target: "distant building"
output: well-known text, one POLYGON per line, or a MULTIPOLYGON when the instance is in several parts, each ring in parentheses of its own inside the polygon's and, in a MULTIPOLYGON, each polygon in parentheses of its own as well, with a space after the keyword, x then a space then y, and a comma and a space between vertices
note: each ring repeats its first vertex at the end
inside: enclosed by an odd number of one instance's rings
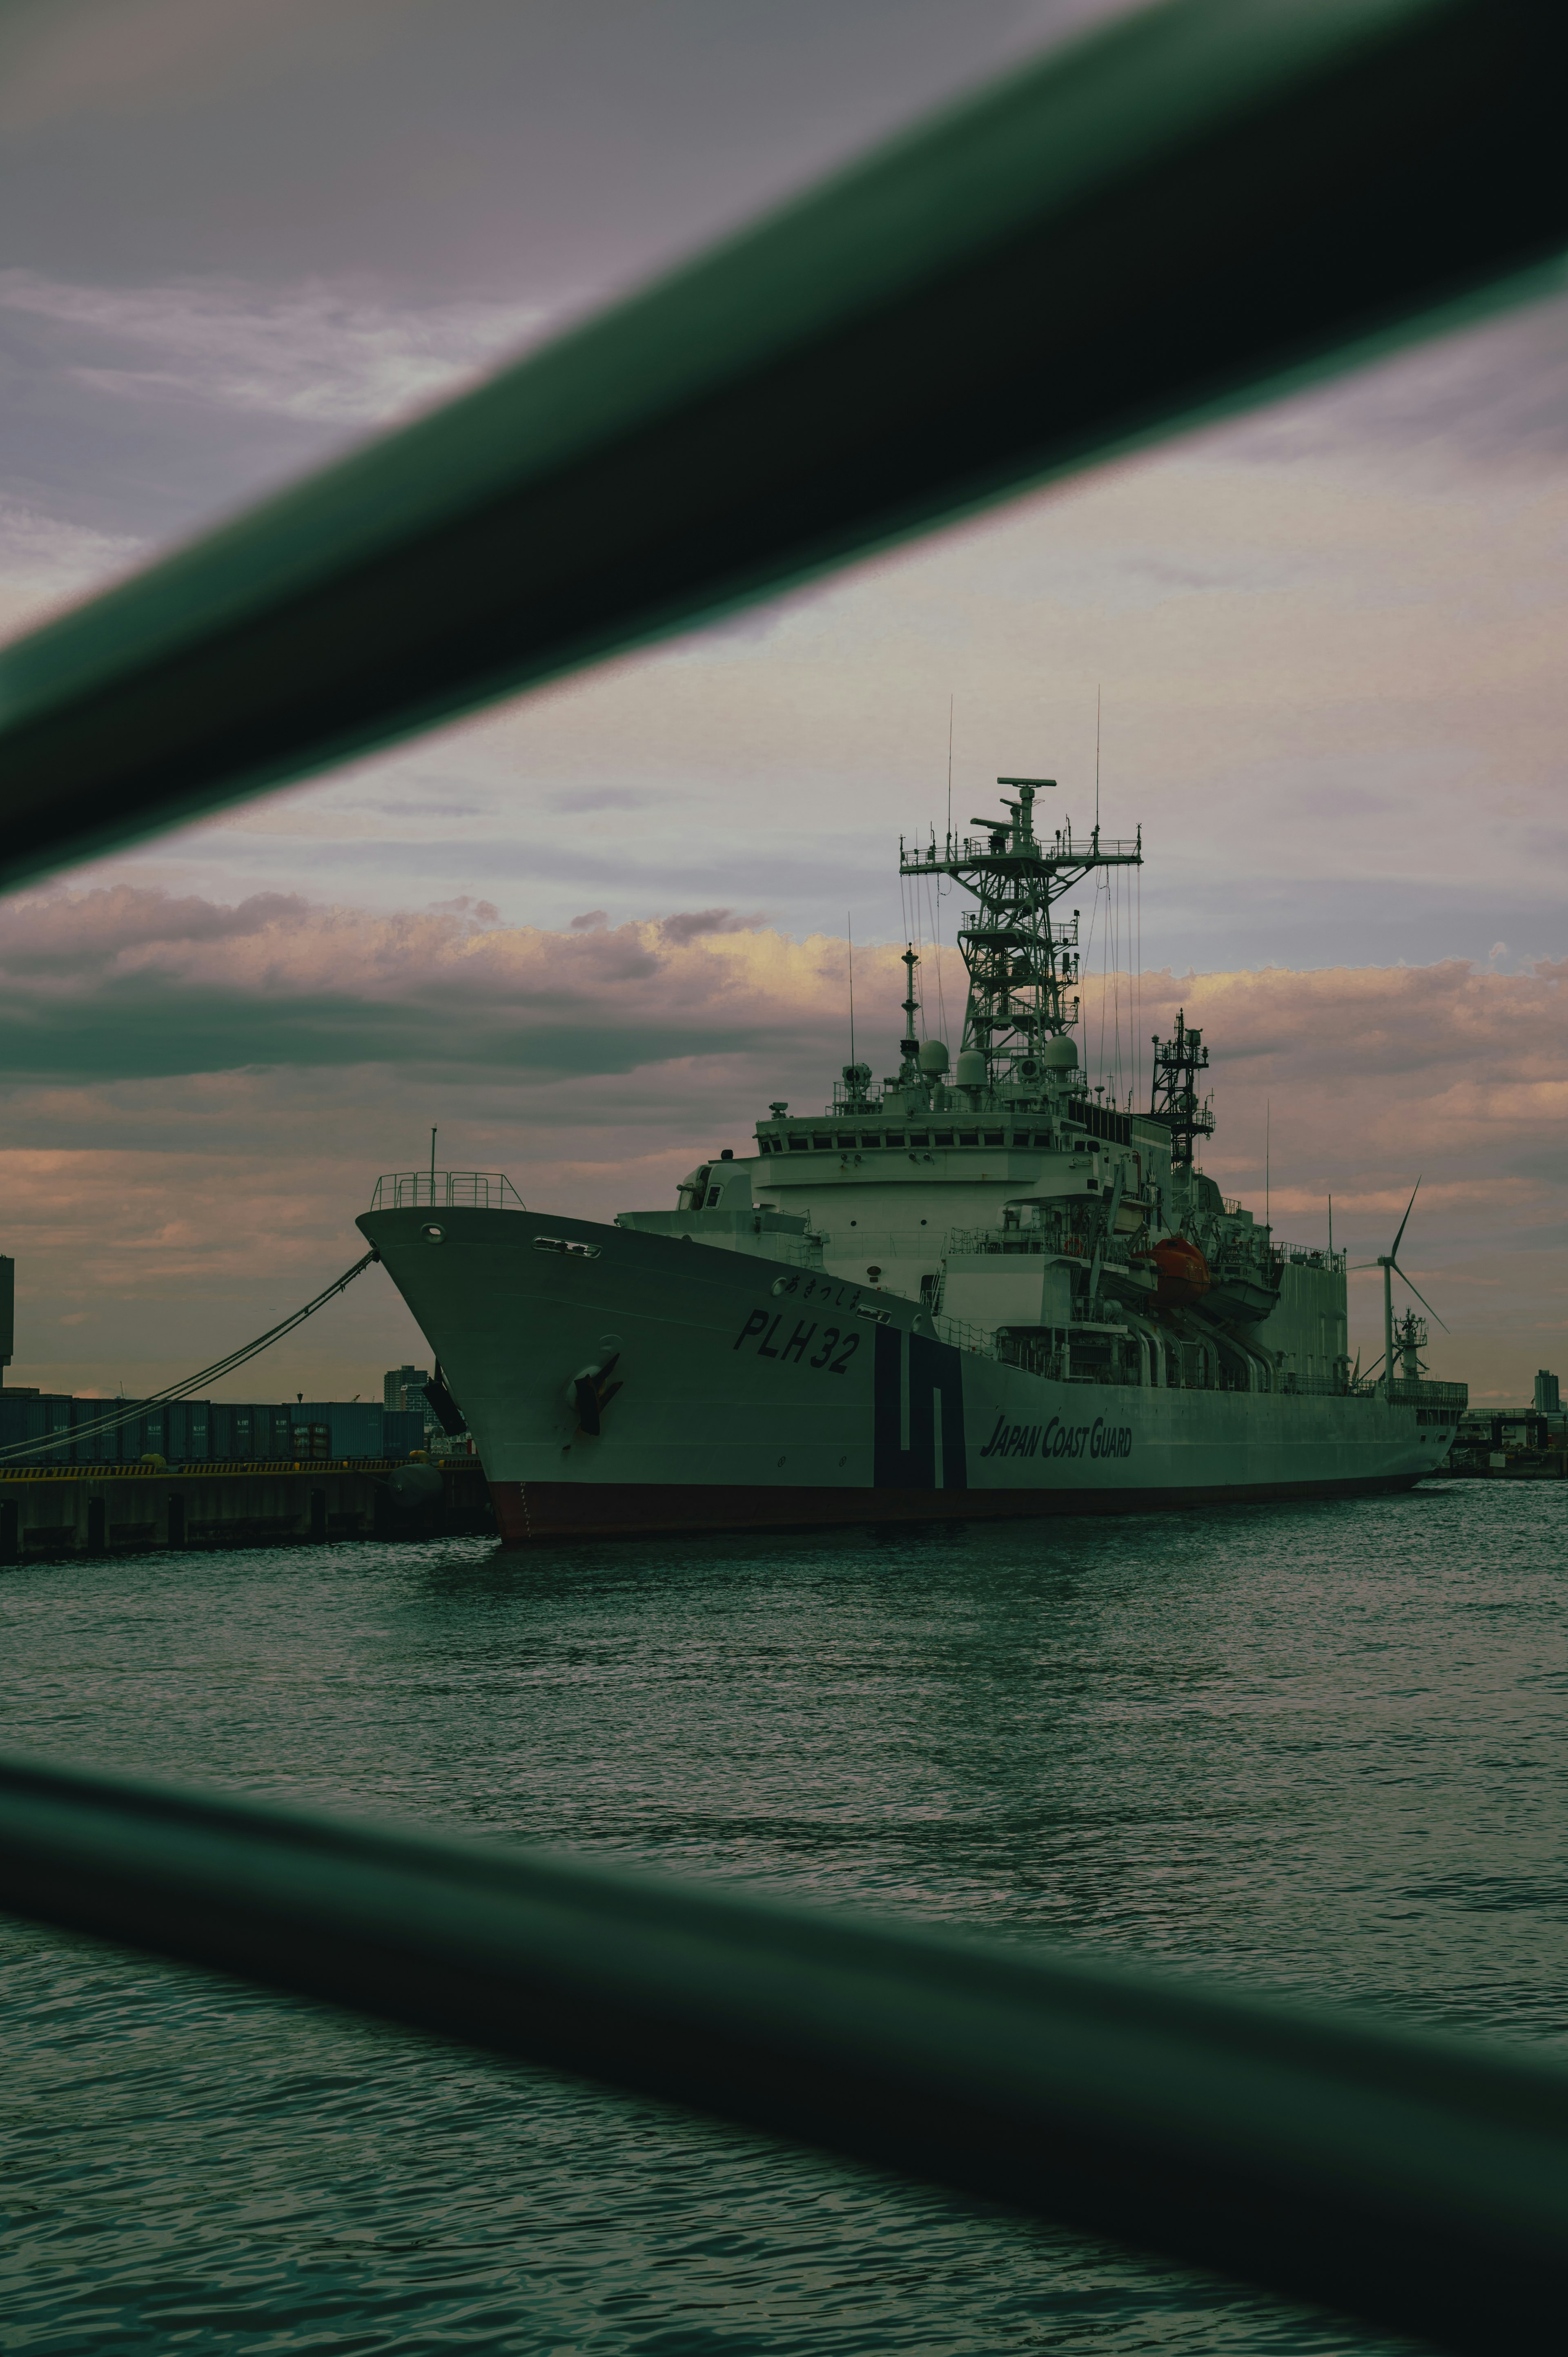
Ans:
POLYGON ((1537 1412, 1546 1414, 1557 1414, 1561 1410, 1560 1385, 1558 1376, 1547 1371, 1539 1371, 1535 1376, 1533 1405, 1537 1412))
POLYGON ((383 1378, 383 1406, 388 1412, 416 1411, 423 1415, 426 1413, 425 1388, 431 1380, 429 1372, 406 1364, 398 1369, 387 1371, 383 1378))

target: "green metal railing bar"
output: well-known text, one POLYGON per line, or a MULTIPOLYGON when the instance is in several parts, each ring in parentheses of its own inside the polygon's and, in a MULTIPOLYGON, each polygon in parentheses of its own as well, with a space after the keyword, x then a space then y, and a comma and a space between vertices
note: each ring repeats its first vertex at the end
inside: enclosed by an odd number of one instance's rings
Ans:
POLYGON ((1189 418, 1552 260, 1568 235, 1559 95, 1568 79, 1568 13, 1549 0, 1184 0, 1112 26, 902 140, 791 208, 475 391, 18 643, 0 658, 1 887, 350 754, 717 610, 1189 418))
POLYGON ((1477 2046, 1064 1956, 800 1909, 477 1842, 462 1843, 25 1761, 0 1762, 0 1892, 11 1911, 443 2036, 1123 2240, 1468 2352, 1556 2346, 1568 2294, 1568 2072, 1477 2046))

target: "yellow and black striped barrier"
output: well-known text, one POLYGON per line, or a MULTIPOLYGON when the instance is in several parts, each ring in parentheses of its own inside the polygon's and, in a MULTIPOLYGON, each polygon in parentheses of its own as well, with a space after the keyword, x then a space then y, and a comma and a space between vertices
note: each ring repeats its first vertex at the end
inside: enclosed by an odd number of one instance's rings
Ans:
MULTIPOLYGON (((215 1463, 196 1460, 169 1465, 151 1465, 138 1461, 0 1467, 0 1482, 80 1480, 106 1481, 320 1474, 341 1472, 386 1475, 412 1460, 405 1458, 244 1461, 215 1463)), ((462 1469, 475 1470, 477 1459, 462 1459, 462 1469)))

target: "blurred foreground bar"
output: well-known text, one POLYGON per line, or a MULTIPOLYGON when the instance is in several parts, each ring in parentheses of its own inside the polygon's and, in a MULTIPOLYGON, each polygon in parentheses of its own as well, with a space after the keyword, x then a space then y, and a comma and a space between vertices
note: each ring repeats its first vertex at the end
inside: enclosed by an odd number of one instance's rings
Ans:
POLYGON ((0 1904, 19 1914, 403 2024, 1083 2228, 1472 2353, 1556 2348, 1568 2294, 1568 2072, 1475 2045, 1257 2000, 1185 1981, 760 1900, 477 1842, 458 1843, 34 1763, 0 1761, 0 1904))
POLYGON ((22 641, 0 657, 0 887, 333 761, 712 613, 1313 367, 1558 254, 1568 229, 1562 117, 1568 12, 1543 0, 1177 0, 1086 38, 861 163, 790 208, 497 378, 22 641))

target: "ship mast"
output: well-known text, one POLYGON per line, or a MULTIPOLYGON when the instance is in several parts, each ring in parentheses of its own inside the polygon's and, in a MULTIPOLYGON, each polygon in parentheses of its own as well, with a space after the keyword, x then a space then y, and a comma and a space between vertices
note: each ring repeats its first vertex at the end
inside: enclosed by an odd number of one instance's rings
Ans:
POLYGON ((1198 1094, 1198 1075, 1208 1070, 1209 1059, 1200 1029, 1185 1026, 1185 1009, 1178 1009, 1175 1037, 1167 1042, 1152 1034, 1155 1053, 1150 1119, 1162 1122, 1170 1129, 1172 1168, 1187 1168, 1193 1163, 1196 1138, 1212 1136, 1215 1127, 1211 1097, 1198 1094))
POLYGON ((919 1045, 916 1024, 920 1006, 915 973, 920 961, 911 942, 901 957, 907 970, 907 994, 902 1005, 906 1018, 904 1036, 900 1043, 901 1062, 899 1079, 906 1084, 918 1084, 919 1045))
POLYGON ((1056 790, 1054 780, 1003 777, 997 785, 1016 790, 1017 800, 1003 799, 1010 818, 972 820, 983 835, 961 837, 950 830, 940 849, 933 834, 926 849, 899 847, 901 876, 948 876, 973 895, 978 904, 961 924, 957 942, 970 978, 962 1047, 983 1057, 988 1082, 1013 1057, 1033 1055, 1051 1038, 1067 1031, 1078 1021, 1078 912, 1053 920, 1053 905, 1085 877, 1097 869, 1142 865, 1141 838, 1103 840, 1097 823, 1089 835, 1073 837, 1069 821, 1048 838, 1035 834, 1033 805, 1036 791, 1056 790))

